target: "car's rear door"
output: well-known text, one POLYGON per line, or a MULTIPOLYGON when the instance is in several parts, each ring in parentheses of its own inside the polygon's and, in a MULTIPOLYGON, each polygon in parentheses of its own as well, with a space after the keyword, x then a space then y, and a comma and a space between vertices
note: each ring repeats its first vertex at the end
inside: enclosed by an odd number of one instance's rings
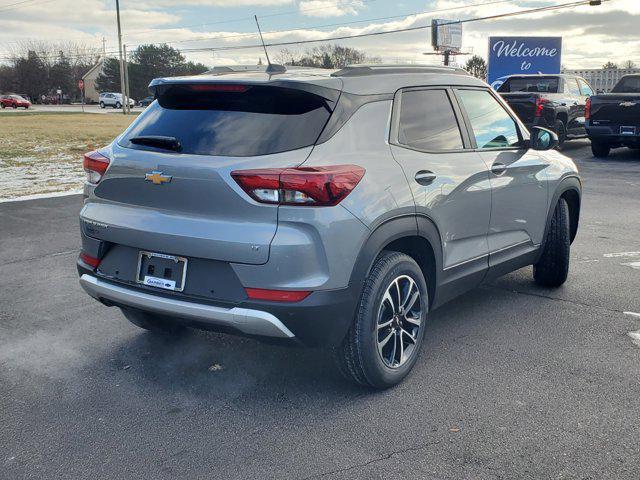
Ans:
POLYGON ((445 87, 403 89, 395 95, 391 143, 392 153, 403 169, 413 193, 417 214, 426 216, 434 221, 439 230, 442 242, 444 279, 466 278, 481 281, 488 266, 487 257, 488 252, 487 233, 490 218, 491 198, 488 167, 479 154, 470 149, 470 143, 451 90, 445 87))
POLYGON ((488 237, 489 259, 490 266, 495 266, 537 249, 542 240, 546 222, 548 187, 546 170, 550 163, 538 152, 529 149, 526 140, 527 134, 521 128, 516 120, 494 93, 484 88, 465 88, 454 89, 458 98, 476 150, 489 167, 492 197, 491 218, 488 237))

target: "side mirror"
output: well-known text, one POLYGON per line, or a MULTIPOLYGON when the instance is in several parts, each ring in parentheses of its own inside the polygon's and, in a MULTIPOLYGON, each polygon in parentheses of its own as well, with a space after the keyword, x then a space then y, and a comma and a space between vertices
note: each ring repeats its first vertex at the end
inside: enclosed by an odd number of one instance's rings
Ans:
POLYGON ((530 148, 540 151, 544 151, 553 149, 557 147, 559 143, 558 135, 547 129, 540 127, 532 127, 531 131, 530 148))

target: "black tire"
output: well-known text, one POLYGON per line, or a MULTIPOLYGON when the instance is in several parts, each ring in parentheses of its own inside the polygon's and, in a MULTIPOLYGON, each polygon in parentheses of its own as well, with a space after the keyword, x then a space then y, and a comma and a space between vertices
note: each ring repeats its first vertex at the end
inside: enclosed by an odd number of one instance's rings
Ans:
POLYGON ((161 316, 139 310, 127 308, 121 308, 123 315, 133 324, 141 328, 157 334, 170 335, 176 336, 185 332, 187 328, 176 321, 172 321, 166 317, 161 316))
POLYGON ((18 108, 16 104, 15 103, 12 107, 13 109, 17 109, 18 108))
POLYGON ((337 367, 346 378, 361 385, 382 389, 394 386, 407 376, 417 361, 423 341, 429 303, 427 285, 420 267, 410 256, 398 252, 384 251, 377 258, 365 283, 353 323, 341 345, 334 350, 337 367), (399 293, 396 302, 388 303, 387 291, 393 288, 395 279, 399 279, 400 285, 395 291, 399 293), (385 320, 390 317, 391 326, 379 327, 379 317, 382 312, 385 320), (402 302, 410 309, 402 316, 403 309, 395 309, 406 294, 406 300, 402 302), (400 353, 396 363, 396 351, 407 352, 405 359, 400 353), (420 295, 411 303, 408 299, 414 297, 416 290, 420 295), (379 343, 383 343, 382 348, 379 353, 379 343), (406 317, 415 317, 410 322, 406 317), (416 320, 420 321, 419 327, 415 324, 416 320), (403 346, 406 339, 406 349, 403 346), (401 312, 396 316, 395 311, 401 312))
POLYGON ((102 100, 99 104, 101 109, 104 109, 105 107, 104 101, 103 103, 102 100))
POLYGON ((569 208, 565 199, 561 198, 558 202, 555 209, 543 248, 543 252, 537 263, 533 267, 533 275, 536 283, 542 286, 549 287, 559 287, 565 282, 568 276, 570 257, 570 223, 569 208))
POLYGON ((120 109, 122 108, 122 104, 120 102, 116 102, 115 106, 113 107, 116 109, 120 109))
POLYGON ((594 157, 599 158, 605 158, 609 156, 611 149, 610 145, 606 143, 592 140, 591 145, 592 152, 594 157))
POLYGON ((6 105, 5 104, 1 104, 1 108, 4 109, 6 108, 6 105))
POLYGON ((556 119, 554 130, 558 137, 558 148, 562 148, 564 144, 566 141, 566 126, 564 122, 560 119, 556 119))

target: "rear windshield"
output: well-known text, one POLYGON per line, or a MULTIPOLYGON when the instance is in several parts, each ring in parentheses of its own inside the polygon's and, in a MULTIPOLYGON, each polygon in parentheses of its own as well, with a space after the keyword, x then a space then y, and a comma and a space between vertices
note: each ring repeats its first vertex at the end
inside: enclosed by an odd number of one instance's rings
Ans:
POLYGON ((623 77, 616 85, 612 90, 612 93, 640 93, 640 76, 630 76, 628 77, 623 77))
POLYGON ((530 92, 535 93, 558 93, 558 78, 550 77, 537 77, 527 78, 522 77, 518 78, 509 78, 499 87, 498 91, 502 93, 530 92))
POLYGON ((157 150, 153 147, 131 143, 130 139, 141 136, 164 136, 175 137, 181 144, 181 153, 224 156, 259 156, 293 150, 314 145, 332 113, 327 101, 319 95, 296 89, 271 86, 227 85, 218 84, 202 85, 171 85, 158 87, 158 102, 151 104, 126 133, 119 143, 123 147, 138 149, 157 150))

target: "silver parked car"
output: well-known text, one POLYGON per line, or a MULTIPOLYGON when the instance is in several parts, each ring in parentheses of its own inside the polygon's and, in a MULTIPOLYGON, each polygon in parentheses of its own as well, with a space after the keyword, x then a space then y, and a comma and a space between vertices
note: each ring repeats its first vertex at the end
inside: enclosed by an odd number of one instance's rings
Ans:
MULTIPOLYGON (((123 97, 121 93, 104 92, 99 94, 99 103, 100 107, 104 109, 106 106, 110 106, 114 108, 118 109, 122 108, 123 102, 123 97)), ((132 107, 136 105, 135 100, 129 98, 129 105, 132 107)))
POLYGON ((485 83, 458 69, 445 67, 355 66, 336 71, 245 72, 154 80, 150 86, 158 99, 109 147, 85 155, 84 166, 88 175, 81 218, 82 251, 77 263, 82 287, 105 305, 119 307, 131 322, 150 331, 174 334, 188 326, 330 347, 343 374, 359 383, 383 389, 400 382, 416 363, 428 324, 429 312, 482 282, 532 264, 536 283, 555 288, 567 279, 570 247, 578 228, 582 184, 572 161, 554 149, 558 140, 554 133, 538 127, 529 132, 500 97, 485 83))

